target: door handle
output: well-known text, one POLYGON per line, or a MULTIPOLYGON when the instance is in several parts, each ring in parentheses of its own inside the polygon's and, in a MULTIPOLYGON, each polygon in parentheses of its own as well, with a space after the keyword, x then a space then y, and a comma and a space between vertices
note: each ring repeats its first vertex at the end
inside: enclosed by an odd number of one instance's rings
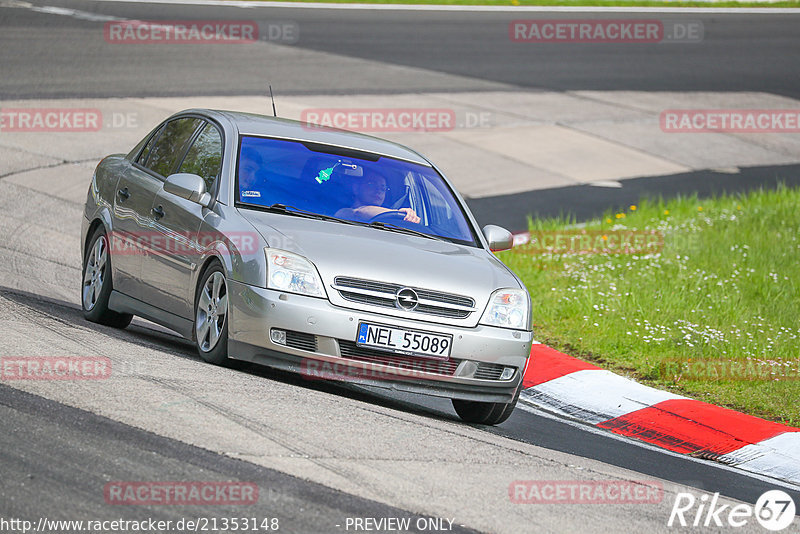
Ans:
POLYGON ((155 215, 155 219, 158 220, 163 217, 164 217, 165 214, 163 210, 161 204, 157 207, 152 209, 152 213, 155 215))
POLYGON ((130 196, 130 194, 127 187, 118 191, 118 195, 122 198, 123 201, 128 199, 130 196))

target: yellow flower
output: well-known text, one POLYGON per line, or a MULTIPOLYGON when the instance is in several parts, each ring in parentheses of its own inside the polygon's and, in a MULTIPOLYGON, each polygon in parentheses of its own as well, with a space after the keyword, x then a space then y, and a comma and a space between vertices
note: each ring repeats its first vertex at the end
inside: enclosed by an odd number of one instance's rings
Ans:
POLYGON ((614 216, 618 219, 619 219, 624 215, 619 213, 614 216))
POLYGON ((606 235, 603 235, 602 238, 604 241, 608 241, 606 240, 608 239, 606 235))
POLYGON ((637 208, 636 205, 631 205, 630 208, 631 211, 636 211, 637 208))
POLYGON ((608 218, 606 220, 607 225, 608 224, 612 223, 612 219, 608 218))
POLYGON ((698 211, 703 211, 703 210, 702 206, 698 206, 698 211))
POLYGON ((664 215, 669 215, 670 211, 669 213, 669 210, 664 210, 664 215))
POLYGON ((741 208, 742 210, 741 205, 737 205, 737 210, 741 210, 741 208))

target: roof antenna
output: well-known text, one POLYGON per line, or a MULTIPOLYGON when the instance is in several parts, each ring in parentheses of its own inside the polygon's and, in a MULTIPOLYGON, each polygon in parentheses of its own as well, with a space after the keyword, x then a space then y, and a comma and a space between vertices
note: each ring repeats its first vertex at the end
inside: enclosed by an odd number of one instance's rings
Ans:
POLYGON ((274 100, 271 84, 269 86, 270 93, 270 97, 272 102, 273 113, 276 118, 277 116, 277 114, 274 100))

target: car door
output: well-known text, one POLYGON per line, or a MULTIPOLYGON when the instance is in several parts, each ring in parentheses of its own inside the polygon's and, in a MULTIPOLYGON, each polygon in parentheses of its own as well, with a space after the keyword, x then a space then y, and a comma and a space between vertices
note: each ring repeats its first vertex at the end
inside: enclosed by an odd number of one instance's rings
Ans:
MULTIPOLYGON (((152 208, 155 214, 154 228, 156 239, 152 240, 152 249, 142 262, 143 277, 151 281, 145 289, 146 301, 172 314, 188 319, 192 319, 194 302, 193 273, 198 266, 198 235, 203 218, 209 210, 196 203, 167 192, 162 189, 155 196, 152 208)), ((204 179, 207 191, 213 195, 220 171, 222 159, 222 136, 220 131, 213 123, 205 123, 194 138, 176 172, 196 174, 204 179)))
POLYGON ((148 171, 146 165, 153 147, 164 131, 166 125, 162 124, 152 135, 142 150, 134 159, 120 178, 115 195, 113 206, 113 243, 114 289, 135 298, 141 298, 139 279, 143 254, 147 251, 146 238, 151 229, 152 219, 150 212, 155 195, 162 188, 162 181, 148 171))
POLYGON ((154 229, 155 218, 152 212, 153 203, 157 193, 162 189, 165 176, 171 174, 181 160, 196 131, 203 123, 202 119, 194 117, 182 117, 167 121, 156 133, 133 164, 124 183, 120 181, 115 207, 115 212, 118 222, 117 229, 125 241, 125 254, 121 254, 124 266, 128 270, 123 277, 123 285, 120 291, 140 300, 147 302, 147 288, 153 281, 143 275, 143 266, 152 252, 154 239, 157 235, 154 229))

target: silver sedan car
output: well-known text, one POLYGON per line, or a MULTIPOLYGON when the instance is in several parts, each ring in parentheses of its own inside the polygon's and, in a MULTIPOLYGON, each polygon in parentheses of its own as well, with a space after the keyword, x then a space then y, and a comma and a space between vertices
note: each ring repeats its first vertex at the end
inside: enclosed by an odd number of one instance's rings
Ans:
POLYGON ((298 373, 310 379, 337 380, 450 398, 459 417, 472 423, 497 424, 507 419, 517 402, 532 342, 530 297, 521 281, 491 252, 511 248, 511 233, 494 225, 480 229, 459 194, 430 161, 406 147, 369 136, 282 119, 234 112, 194 109, 175 114, 153 129, 130 153, 107 156, 96 168, 86 200, 82 230, 83 264, 82 302, 85 319, 123 329, 135 314, 164 326, 194 341, 202 359, 218 365, 235 358, 298 373))

